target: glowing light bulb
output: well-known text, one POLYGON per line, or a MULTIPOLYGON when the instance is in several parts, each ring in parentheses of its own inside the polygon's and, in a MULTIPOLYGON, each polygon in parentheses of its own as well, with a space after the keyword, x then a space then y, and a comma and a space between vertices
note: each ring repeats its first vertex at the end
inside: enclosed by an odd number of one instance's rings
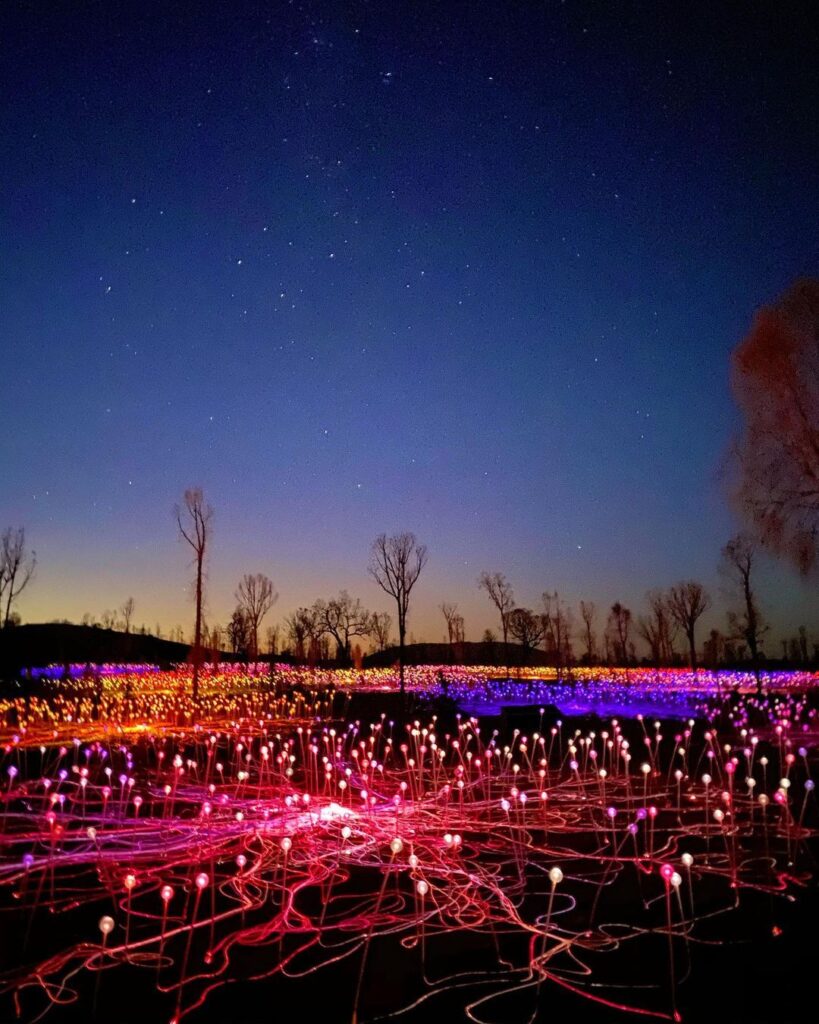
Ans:
POLYGON ((100 918, 98 925, 100 932, 105 936, 111 933, 115 926, 115 923, 112 917, 105 915, 100 918))
POLYGON ((402 840, 398 836, 391 841, 390 846, 391 851, 395 855, 400 854, 403 849, 403 844, 402 840))
POLYGON ((207 873, 203 872, 196 875, 195 881, 196 887, 200 890, 204 889, 209 883, 209 877, 207 873))
POLYGON ((169 885, 165 884, 167 885, 163 885, 160 891, 160 896, 163 902, 168 903, 171 899, 173 895, 173 888, 169 885))
POLYGON ((417 882, 416 889, 419 895, 423 897, 428 893, 428 883, 422 879, 417 882))
POLYGON ((292 847, 292 839, 289 837, 284 837, 281 841, 281 848, 286 854, 290 851, 292 847))
POLYGON ((564 875, 560 867, 556 866, 549 871, 549 879, 553 885, 557 885, 561 883, 564 877, 564 875))

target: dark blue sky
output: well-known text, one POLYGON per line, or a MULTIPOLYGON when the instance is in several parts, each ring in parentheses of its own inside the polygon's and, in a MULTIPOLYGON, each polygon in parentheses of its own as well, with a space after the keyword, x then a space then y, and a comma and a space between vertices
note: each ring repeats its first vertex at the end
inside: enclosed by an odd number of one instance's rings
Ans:
MULTIPOLYGON (((3 182, 0 296, 5 355, 0 413, 3 441, 0 524, 25 525, 41 565, 20 609, 27 619, 97 613, 134 594, 139 622, 188 623, 186 552, 177 543, 171 509, 187 485, 201 484, 216 511, 209 597, 211 620, 226 622, 240 573, 265 570, 282 593, 274 617, 343 586, 386 608, 365 572, 370 543, 381 530, 413 529, 430 549, 430 564, 417 588, 412 630, 434 639, 443 632, 439 601, 458 600, 474 640, 495 618, 474 584, 481 569, 506 571, 520 603, 534 605, 544 588, 607 605, 619 597, 639 609, 645 589, 695 574, 717 590, 718 551, 736 526, 718 472, 736 419, 728 388, 728 356, 759 306, 816 266, 819 180, 817 23, 810 4, 656 3, 380 3, 160 4, 105 2, 2 5, 3 182)), ((819 628, 809 593, 785 568, 767 567, 763 597, 774 622, 819 628)))

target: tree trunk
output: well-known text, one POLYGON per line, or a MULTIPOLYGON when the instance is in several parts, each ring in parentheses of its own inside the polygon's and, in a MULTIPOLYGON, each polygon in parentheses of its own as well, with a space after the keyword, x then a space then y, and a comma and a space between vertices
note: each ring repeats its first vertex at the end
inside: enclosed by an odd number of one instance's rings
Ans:
POLYGON ((399 616, 399 663, 400 685, 400 693, 403 698, 405 691, 404 660, 405 630, 405 624, 403 616, 399 616))
POLYGON ((199 668, 201 637, 202 589, 202 553, 197 556, 196 604, 193 658, 193 683, 192 687, 194 704, 198 703, 199 691, 199 668))

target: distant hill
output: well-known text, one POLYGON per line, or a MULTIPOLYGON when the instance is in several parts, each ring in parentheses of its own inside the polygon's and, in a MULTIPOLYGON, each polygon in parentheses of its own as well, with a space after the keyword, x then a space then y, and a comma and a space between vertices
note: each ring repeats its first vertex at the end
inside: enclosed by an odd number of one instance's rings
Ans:
POLYGON ((159 638, 148 634, 128 633, 97 627, 57 623, 17 625, 0 631, 0 672, 5 676, 15 675, 25 668, 68 663, 148 663, 163 666, 187 661, 191 646, 159 638))
MULTIPOLYGON (((464 642, 455 644, 441 643, 418 643, 405 646, 405 665, 442 664, 516 666, 543 666, 551 663, 550 655, 543 651, 527 649, 516 643, 509 643, 508 648, 501 642, 464 642)), ((363 667, 389 667, 398 663, 398 646, 393 646, 384 651, 366 655, 363 659, 363 667)))

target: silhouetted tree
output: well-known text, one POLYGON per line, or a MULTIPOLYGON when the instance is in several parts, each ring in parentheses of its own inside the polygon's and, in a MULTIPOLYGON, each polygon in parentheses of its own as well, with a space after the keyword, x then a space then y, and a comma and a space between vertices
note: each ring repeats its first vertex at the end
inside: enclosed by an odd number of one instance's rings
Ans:
POLYGON ((508 616, 508 631, 521 645, 527 651, 537 648, 543 640, 545 631, 543 617, 537 615, 530 609, 518 607, 511 610, 508 616))
POLYGON ((693 580, 688 580, 671 587, 667 599, 668 609, 673 619, 684 633, 688 641, 690 665, 693 671, 697 669, 697 658, 695 637, 696 623, 705 611, 710 607, 711 601, 702 584, 693 580))
POLYGON ((182 509, 177 505, 174 511, 180 534, 192 549, 196 568, 195 583, 195 621, 192 657, 193 663, 193 681, 192 688, 194 701, 198 701, 202 630, 204 562, 213 516, 213 509, 206 504, 201 488, 193 488, 185 491, 182 509))
POLYGON ((278 598, 278 594, 275 590, 272 581, 265 575, 261 573, 244 575, 238 586, 235 596, 245 615, 249 628, 249 655, 254 661, 258 656, 258 634, 261 623, 264 617, 278 598))
POLYGON ((315 612, 312 608, 300 607, 285 619, 285 628, 289 637, 293 644, 293 649, 295 657, 300 660, 305 660, 309 653, 311 657, 315 655, 314 644, 319 635, 315 612))
POLYGON ((266 638, 268 653, 270 657, 274 657, 278 654, 279 629, 278 625, 268 626, 266 633, 266 638))
POLYGON ((211 653, 214 661, 218 661, 218 655, 222 648, 223 631, 220 625, 216 623, 209 628, 207 642, 207 646, 211 653))
POLYGON ((583 638, 586 649, 586 658, 589 665, 593 664, 596 659, 596 638, 594 630, 594 624, 596 617, 596 607, 594 602, 588 602, 580 600, 580 613, 584 624, 583 631, 583 638))
POLYGON ((650 616, 639 618, 636 629, 649 645, 652 659, 657 666, 671 663, 673 659, 673 640, 677 627, 670 610, 668 597, 660 590, 652 590, 646 595, 651 612, 650 616))
POLYGON ((714 628, 710 630, 708 639, 704 642, 703 649, 704 661, 710 668, 715 669, 720 665, 725 656, 725 637, 718 629, 714 628))
POLYGON ((736 445, 739 474, 735 496, 760 542, 791 561, 805 576, 819 571, 819 279, 798 280, 775 304, 759 311, 746 338, 736 348, 732 360, 734 394, 744 417, 743 432, 736 445))
POLYGON ((391 616, 385 612, 373 612, 370 619, 371 634, 375 641, 378 651, 383 651, 389 646, 392 623, 391 616))
POLYGON ((8 627, 12 622, 12 608, 14 602, 30 581, 33 576, 36 565, 36 555, 34 551, 27 552, 25 545, 25 529, 21 527, 15 530, 7 528, 4 532, 0 541, 0 608, 5 600, 5 608, 3 614, 3 627, 8 627))
POLYGON ((445 619, 447 630, 448 642, 450 645, 454 643, 454 619, 457 614, 457 604, 443 602, 439 607, 445 619))
POLYGON ((369 572, 378 585, 396 600, 398 615, 400 692, 405 693, 404 668, 404 652, 407 616, 411 592, 427 560, 427 548, 419 543, 413 533, 403 533, 389 538, 383 533, 373 542, 369 572))
POLYGON ((628 665, 632 652, 632 647, 630 639, 630 632, 632 620, 632 612, 618 601, 612 605, 608 618, 608 630, 614 650, 615 660, 621 664, 628 665))
POLYGON ((458 613, 453 616, 452 627, 453 643, 457 645, 465 643, 465 621, 464 616, 458 613))
POLYGON ((733 638, 744 641, 750 653, 753 667, 757 680, 757 687, 761 689, 759 655, 762 637, 768 628, 759 608, 752 580, 752 573, 756 558, 756 545, 748 533, 739 533, 726 544, 722 551, 721 571, 740 592, 742 603, 742 610, 729 612, 728 619, 733 638))
POLYGON ((349 664, 351 660, 352 638, 368 635, 371 631, 371 615, 363 606, 359 598, 353 598, 346 590, 342 590, 338 596, 326 602, 318 601, 314 606, 317 623, 322 627, 322 631, 330 635, 336 642, 337 661, 349 664))
POLYGON ((249 648, 250 638, 250 629, 245 610, 240 603, 234 610, 227 628, 228 638, 234 655, 246 654, 249 648))
POLYGON ((554 657, 559 675, 564 667, 571 662, 573 655, 571 643, 571 630, 572 626, 570 613, 556 591, 554 593, 544 592, 542 598, 544 609, 543 619, 545 644, 546 650, 554 657))
POLYGON ((123 616, 124 628, 125 633, 130 633, 131 622, 135 607, 135 603, 133 597, 129 597, 123 604, 120 609, 120 612, 123 616))
POLYGON ((503 640, 505 651, 505 657, 508 663, 509 616, 515 604, 512 586, 503 574, 497 572, 493 573, 483 572, 480 576, 478 582, 479 588, 485 590, 500 614, 503 640))

